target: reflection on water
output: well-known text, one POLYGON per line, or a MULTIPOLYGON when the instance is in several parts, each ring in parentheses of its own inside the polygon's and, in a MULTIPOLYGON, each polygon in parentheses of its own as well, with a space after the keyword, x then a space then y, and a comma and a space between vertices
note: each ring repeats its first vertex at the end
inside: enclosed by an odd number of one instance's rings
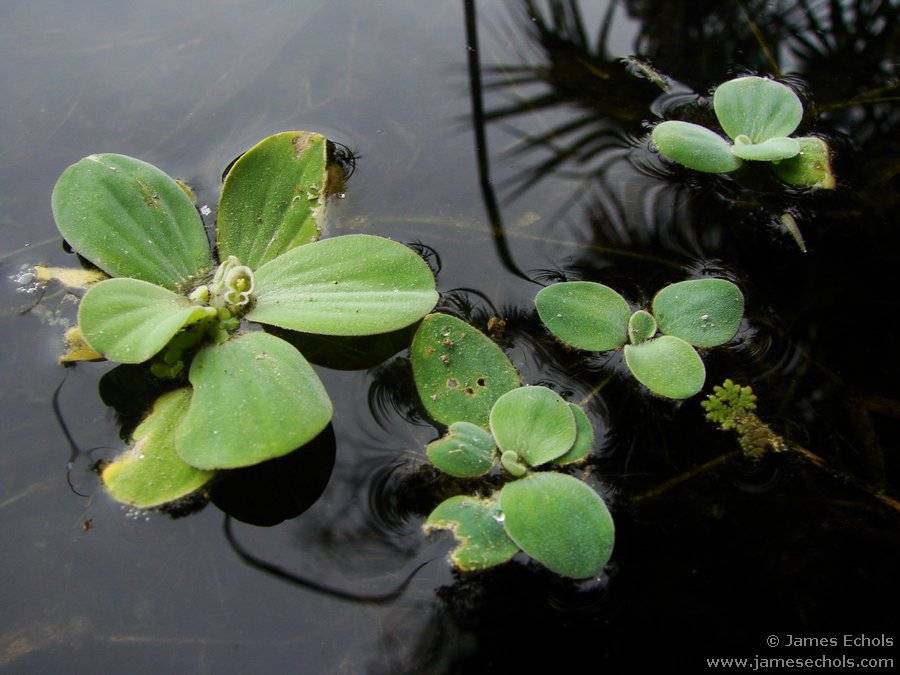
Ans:
POLYGON ((900 308, 884 290, 895 286, 900 119, 896 70, 900 7, 894 2, 707 2, 527 0, 511 3, 400 0, 391 3, 212 0, 191 5, 51 2, 43 10, 17 0, 0 7, 0 130, 0 264, 6 384, 0 393, 5 452, 0 454, 0 516, 7 545, 0 549, 5 617, 0 629, 0 666, 16 672, 106 672, 261 671, 410 673, 508 672, 511 668, 635 672, 683 662, 696 671, 705 656, 752 654, 771 633, 895 632, 897 516, 868 492, 897 495, 898 357, 881 325, 900 308), (258 509, 244 513, 246 488, 222 483, 211 495, 215 505, 181 519, 130 520, 98 490, 91 464, 115 453, 159 385, 103 363, 58 368, 59 329, 74 320, 74 295, 52 286, 26 299, 13 282, 28 264, 74 264, 61 247, 49 210, 49 191, 64 166, 93 151, 138 155, 193 184, 200 204, 214 205, 224 167, 258 138, 287 129, 317 129, 353 151, 357 168, 331 211, 330 234, 366 231, 411 243, 438 273, 442 310, 465 319, 501 343, 527 383, 544 384, 587 409, 600 441, 587 471, 615 512, 617 548, 604 577, 583 585, 561 580, 522 559, 480 575, 458 575, 446 563, 450 537, 424 538, 419 523, 435 504, 462 487, 429 468, 421 449, 439 434, 419 407, 400 333, 365 342, 304 338, 301 348, 317 366, 336 407, 318 462, 308 466, 294 456, 263 478, 258 509), (666 283, 710 274, 735 280, 747 299, 746 319, 732 344, 705 354, 708 388, 728 377, 753 386, 766 424, 825 463, 785 454, 754 463, 739 458, 734 439, 706 422, 696 399, 677 404, 648 396, 628 376, 620 354, 593 355, 564 349, 542 329, 531 300, 539 287, 560 279, 601 280, 641 307, 666 283), (649 125, 663 118, 708 114, 707 94, 716 84, 742 71, 782 76, 803 94, 811 111, 803 127, 832 140, 840 189, 828 194, 763 185, 732 176, 699 176, 661 160, 649 143, 649 125), (804 255, 779 223, 786 209, 794 215, 808 245, 804 255))

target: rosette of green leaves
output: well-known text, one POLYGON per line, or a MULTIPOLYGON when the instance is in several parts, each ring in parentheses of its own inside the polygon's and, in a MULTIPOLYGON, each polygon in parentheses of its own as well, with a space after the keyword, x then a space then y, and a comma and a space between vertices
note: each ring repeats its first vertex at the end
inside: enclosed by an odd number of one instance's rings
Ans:
POLYGON ((746 161, 770 162, 777 177, 788 184, 829 189, 836 185, 830 166, 828 145, 818 137, 791 137, 803 118, 803 106, 798 96, 787 86, 764 77, 748 76, 734 79, 720 85, 713 94, 713 107, 720 126, 729 139, 704 126, 682 121, 664 121, 653 128, 652 138, 660 153, 679 164, 701 172, 724 173, 735 171, 746 161))
POLYGON ((694 347, 706 348, 724 344, 736 335, 743 316, 744 298, 736 285, 724 279, 697 279, 676 283, 664 288, 653 298, 651 312, 641 309, 633 312, 625 299, 610 287, 592 282, 562 282, 544 288, 534 297, 538 314, 551 333, 567 345, 589 351, 605 351, 624 348, 625 362, 636 379, 656 394, 675 399, 689 398, 701 390, 705 381, 705 365, 694 347))
POLYGON ((91 155, 66 169, 53 189, 52 207, 59 230, 74 250, 112 277, 90 287, 79 305, 78 323, 85 344, 107 359, 131 364, 153 362, 153 373, 176 378, 184 367, 190 386, 158 402, 135 436, 133 446, 104 473, 113 496, 124 502, 148 506, 164 503, 198 488, 198 479, 217 469, 247 466, 286 454, 315 437, 330 421, 333 407, 322 383, 304 356, 286 341, 264 332, 248 330, 250 322, 323 335, 362 336, 397 330, 422 318, 437 302, 433 275, 420 257, 402 244, 370 235, 351 235, 317 241, 324 212, 327 172, 327 139, 312 132, 286 132, 268 137, 239 158, 227 174, 219 201, 216 244, 224 263, 216 266, 201 218, 187 191, 164 172, 138 159, 116 154, 91 155), (130 475, 129 485, 145 485, 138 492, 113 483, 116 475, 130 475), (202 473, 172 470, 180 462, 202 473), (128 472, 114 469, 118 461, 129 461, 128 472), (143 461, 150 457, 164 456, 166 461, 143 461), (145 486, 156 485, 155 497, 145 486))
POLYGON ((460 320, 440 313, 427 316, 418 329, 411 347, 411 361, 416 386, 425 408, 435 420, 448 425, 447 433, 426 448, 427 456, 438 469, 455 477, 474 478, 484 476, 500 463, 512 481, 488 498, 460 495, 445 500, 432 511, 424 525, 425 531, 452 529, 459 543, 450 554, 453 564, 460 570, 484 569, 505 562, 521 550, 563 577, 584 578, 599 574, 611 554, 614 532, 611 516, 602 499, 588 486, 571 476, 549 472, 535 473, 534 468, 556 468, 585 459, 594 444, 593 428, 584 412, 546 387, 521 386, 515 369, 501 349, 479 331, 460 320))
POLYGON ((559 466, 580 461, 591 452, 594 441, 593 429, 585 413, 577 406, 567 402, 550 389, 540 386, 527 386, 513 389, 499 398, 490 410, 489 430, 469 422, 461 421, 450 424, 447 434, 428 445, 425 452, 436 467, 449 475, 471 478, 485 475, 492 469, 498 459, 505 470, 515 477, 523 476, 529 469, 551 464, 559 466))
POLYGON ((450 424, 447 435, 427 446, 427 455, 437 468, 456 477, 478 477, 490 472, 497 459, 513 479, 487 499, 461 495, 449 498, 437 506, 428 517, 424 526, 426 532, 441 529, 452 529, 459 543, 451 554, 452 563, 461 570, 483 569, 505 562, 521 550, 557 574, 574 578, 586 578, 599 574, 611 555, 614 536, 613 520, 605 504, 595 491, 574 477, 550 471, 534 472, 537 467, 554 467, 582 460, 591 451, 594 439, 592 428, 584 412, 545 387, 527 386, 510 390, 496 401, 490 412, 490 431, 468 422, 450 424))

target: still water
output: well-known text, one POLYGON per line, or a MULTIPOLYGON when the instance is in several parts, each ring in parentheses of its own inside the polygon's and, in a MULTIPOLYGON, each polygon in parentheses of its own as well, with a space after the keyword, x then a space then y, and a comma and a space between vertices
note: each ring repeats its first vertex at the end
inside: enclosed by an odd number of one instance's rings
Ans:
MULTIPOLYGON (((896 296, 900 136, 897 103, 898 6, 896 2, 490 2, 387 0, 79 2, 6 0, 0 9, 0 316, 3 338, 0 475, 0 670, 7 672, 474 673, 551 668, 556 672, 648 672, 674 666, 701 673, 708 657, 815 656, 819 653, 766 646, 768 636, 890 636, 897 645, 898 482, 899 360, 890 327, 900 307, 896 296), (417 412, 405 352, 364 370, 316 367, 335 403, 333 471, 322 495, 304 514, 272 526, 250 525, 214 504, 179 518, 124 509, 102 493, 90 465, 122 448, 117 415, 97 390, 108 364, 57 365, 61 332, 74 321, 76 298, 56 286, 30 290, 16 281, 30 264, 73 265, 51 220, 49 193, 64 167, 93 152, 116 152, 143 158, 193 186, 200 206, 215 208, 222 172, 231 160, 265 136, 283 130, 317 130, 354 151, 357 168, 329 212, 329 235, 366 231, 420 246, 437 270, 443 308, 483 325, 491 315, 507 319, 502 344, 528 384, 550 384, 572 401, 585 401, 599 439, 590 478, 610 504, 617 524, 616 550, 604 577, 587 584, 564 582, 521 559, 485 574, 459 577, 448 568, 449 537, 423 537, 420 522, 448 488, 424 468, 422 448, 438 434, 417 412), (665 284, 708 270, 737 282, 747 298, 747 319, 730 348, 707 355, 707 390, 728 377, 754 386, 765 421, 821 464, 798 452, 753 463, 738 457, 736 440, 704 421, 698 397, 679 404, 652 397, 629 380, 620 358, 567 353, 542 331, 531 300, 541 285, 560 278, 602 280, 640 304, 665 284), (748 72, 783 76, 816 105, 803 124, 832 140, 840 189, 825 194, 695 175, 662 162, 647 144, 647 126, 732 76, 748 72), (786 211, 798 222, 807 252, 778 223, 786 211), (646 63, 671 79, 664 94, 646 63)), ((842 653, 857 658, 897 657, 896 648, 866 644, 842 653)), ((116 394, 118 415, 128 408, 128 395, 116 394)))

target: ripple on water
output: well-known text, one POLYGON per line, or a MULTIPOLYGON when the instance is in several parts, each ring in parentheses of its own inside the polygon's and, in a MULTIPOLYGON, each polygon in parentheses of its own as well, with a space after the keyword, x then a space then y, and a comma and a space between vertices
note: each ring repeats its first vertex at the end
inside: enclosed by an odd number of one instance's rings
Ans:
POLYGON ((369 475, 366 485, 369 524, 376 529, 378 534, 389 538, 406 536, 419 529, 419 517, 408 507, 408 480, 410 476, 408 467, 405 463, 395 462, 377 466, 369 475))

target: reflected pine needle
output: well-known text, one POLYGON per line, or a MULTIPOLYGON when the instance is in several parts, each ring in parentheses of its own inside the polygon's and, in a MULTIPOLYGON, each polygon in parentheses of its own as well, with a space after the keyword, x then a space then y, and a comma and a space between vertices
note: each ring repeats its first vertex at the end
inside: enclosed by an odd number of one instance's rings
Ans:
POLYGON ((474 288, 461 287, 448 290, 443 293, 437 308, 474 325, 485 325, 490 316, 502 316, 488 295, 474 288), (473 296, 485 304, 489 309, 482 307, 474 300, 473 296))
POLYGON ((547 286, 559 282, 564 282, 569 280, 568 275, 562 269, 538 269, 530 271, 530 273, 534 279, 543 285, 547 286))
POLYGON ((87 458, 93 470, 95 464, 91 458, 91 453, 97 450, 115 450, 115 448, 104 446, 98 446, 84 450, 79 447, 63 415, 60 400, 60 394, 69 374, 67 371, 52 395, 51 402, 54 417, 70 449, 70 455, 66 465, 66 477, 67 483, 74 494, 86 498, 90 498, 94 495, 80 492, 76 487, 73 477, 77 461, 83 457, 87 458))
POLYGON ((439 275, 443 267, 440 255, 437 250, 433 247, 418 240, 407 243, 408 248, 416 252, 428 265, 435 277, 439 275))
POLYGON ((639 145, 634 139, 647 135, 644 123, 650 105, 660 92, 659 78, 654 79, 630 61, 612 53, 609 44, 611 27, 619 4, 609 3, 595 36, 588 34, 578 1, 554 0, 545 4, 524 0, 515 15, 530 49, 539 58, 535 64, 506 64, 483 67, 478 77, 485 77, 483 90, 496 98, 506 93, 506 101, 484 110, 476 123, 491 124, 515 139, 514 144, 500 155, 500 160, 514 158, 525 160, 524 167, 496 182, 505 204, 515 201, 551 175, 572 181, 576 186, 569 198, 564 200, 555 217, 563 215, 591 191, 591 186, 622 159, 635 151, 639 145), (544 125, 539 130, 528 127, 536 123, 544 125))

